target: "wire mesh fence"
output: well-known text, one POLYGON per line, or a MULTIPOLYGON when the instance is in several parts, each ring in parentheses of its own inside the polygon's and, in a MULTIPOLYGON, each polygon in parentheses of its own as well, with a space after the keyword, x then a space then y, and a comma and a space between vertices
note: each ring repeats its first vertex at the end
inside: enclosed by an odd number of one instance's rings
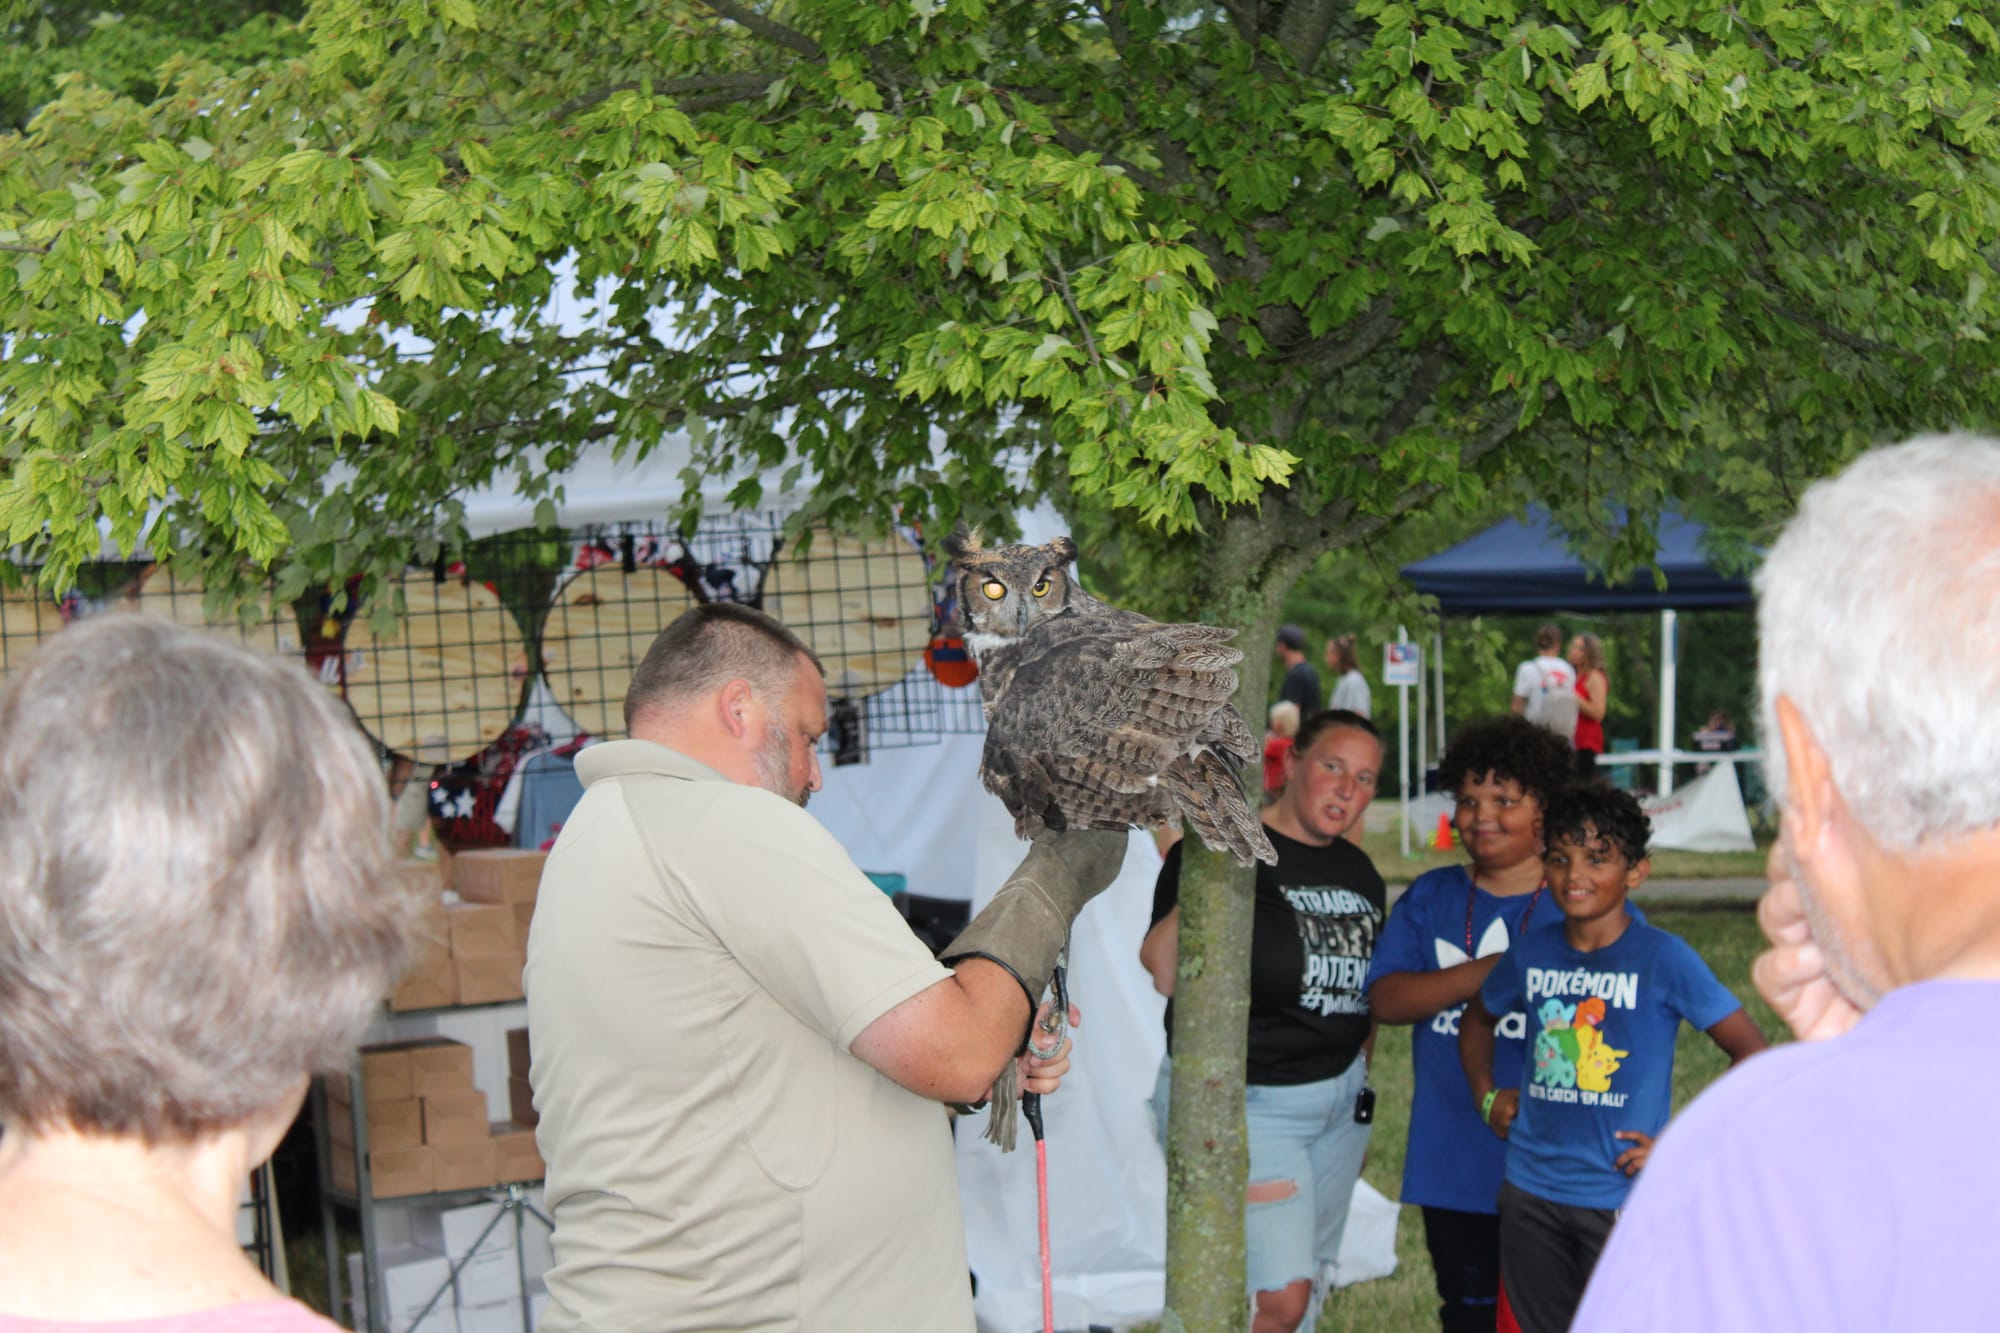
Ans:
POLYGON ((357 579, 340 598, 330 589, 288 605, 274 603, 268 587, 231 616, 207 605, 206 589, 170 565, 109 562, 83 570, 76 589, 57 599, 28 588, 0 590, 0 680, 20 667, 38 643, 78 617, 132 608, 238 636, 257 648, 301 660, 348 702, 359 724, 384 751, 427 767, 466 763, 525 734, 554 742, 624 735, 622 704, 634 668, 660 629, 698 602, 733 601, 759 605, 801 636, 825 663, 833 724, 825 744, 836 762, 849 762, 874 749, 919 745, 982 728, 978 697, 961 645, 945 638, 944 574, 907 531, 864 539, 821 531, 790 541, 778 514, 708 519, 687 539, 666 525, 634 524, 500 534, 470 543, 460 560, 414 569, 365 597, 357 579), (394 598, 399 614, 393 630, 379 633, 370 619, 380 598, 394 598))

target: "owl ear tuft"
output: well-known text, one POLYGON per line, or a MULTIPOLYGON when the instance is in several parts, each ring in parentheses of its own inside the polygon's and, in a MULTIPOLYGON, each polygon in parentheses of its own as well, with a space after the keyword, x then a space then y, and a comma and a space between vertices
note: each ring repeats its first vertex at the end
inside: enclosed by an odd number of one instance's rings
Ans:
POLYGON ((962 520, 943 540, 943 551, 953 563, 964 563, 967 558, 979 554, 982 549, 981 539, 976 530, 969 529, 962 520))
POLYGON ((1063 564, 1071 563, 1077 558, 1079 551, 1073 539, 1067 535, 1059 535, 1047 544, 1047 549, 1063 564))

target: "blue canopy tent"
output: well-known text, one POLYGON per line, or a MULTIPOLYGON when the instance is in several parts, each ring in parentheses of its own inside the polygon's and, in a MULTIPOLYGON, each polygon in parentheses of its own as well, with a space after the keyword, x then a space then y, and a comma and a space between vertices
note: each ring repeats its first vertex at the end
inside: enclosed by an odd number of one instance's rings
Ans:
MULTIPOLYGON (((1660 610, 1663 619, 1659 743, 1662 792, 1671 790, 1677 650, 1675 617, 1678 610, 1740 607, 1754 604, 1754 592, 1746 578, 1719 573, 1700 551, 1706 527, 1671 511, 1660 516, 1654 563, 1665 576, 1665 588, 1658 586, 1650 567, 1623 582, 1610 585, 1572 554, 1548 511, 1533 508, 1524 520, 1508 519, 1443 552, 1403 567, 1399 573, 1419 592, 1435 597, 1444 615, 1660 610)), ((1441 634, 1437 643, 1438 747, 1444 748, 1441 634)))
POLYGON ((1436 555, 1403 567, 1400 574, 1418 591, 1437 598, 1444 615, 1589 611, 1676 610, 1745 606, 1755 601, 1747 579, 1718 573, 1699 550, 1706 527, 1674 513, 1663 514, 1658 525, 1655 562, 1666 578, 1666 588, 1657 588, 1650 568, 1622 583, 1610 586, 1569 552, 1547 511, 1531 508, 1525 521, 1509 519, 1436 555))

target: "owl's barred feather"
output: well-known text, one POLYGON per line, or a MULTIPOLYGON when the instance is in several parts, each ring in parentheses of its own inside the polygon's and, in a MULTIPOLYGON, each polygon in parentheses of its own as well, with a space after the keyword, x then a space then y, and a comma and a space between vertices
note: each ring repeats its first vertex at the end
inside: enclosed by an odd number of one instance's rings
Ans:
POLYGON ((1046 829, 1188 826, 1209 848, 1275 864, 1275 852, 1244 789, 1240 767, 1258 755, 1258 743, 1231 701, 1243 652, 1229 644, 1235 631, 1197 624, 1165 624, 1101 602, 1084 592, 1068 572, 1078 550, 1067 536, 1041 546, 1013 545, 984 550, 974 537, 956 533, 945 545, 958 572, 958 601, 968 646, 979 668, 982 703, 989 725, 982 761, 982 781, 1006 804, 1023 839, 1046 829))

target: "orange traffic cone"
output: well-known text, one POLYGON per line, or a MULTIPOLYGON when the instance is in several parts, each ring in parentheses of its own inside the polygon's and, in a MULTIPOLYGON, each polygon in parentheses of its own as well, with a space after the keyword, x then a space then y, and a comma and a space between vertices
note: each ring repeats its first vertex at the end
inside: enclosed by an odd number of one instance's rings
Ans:
POLYGON ((1432 845, 1439 850, 1448 851, 1453 849, 1452 823, 1451 816, 1447 813, 1440 813, 1437 828, 1432 845))

